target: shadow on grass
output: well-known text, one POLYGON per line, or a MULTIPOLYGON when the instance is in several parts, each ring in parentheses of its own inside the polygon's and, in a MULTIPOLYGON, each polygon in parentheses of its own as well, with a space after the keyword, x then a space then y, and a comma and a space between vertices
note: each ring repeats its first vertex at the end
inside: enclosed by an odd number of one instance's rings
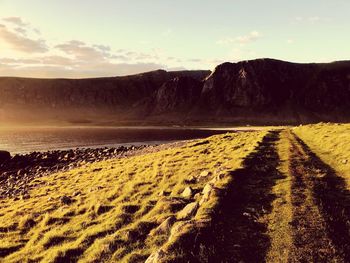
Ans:
POLYGON ((309 148, 300 138, 296 137, 296 139, 306 153, 310 157, 306 165, 309 165, 321 173, 325 174, 324 176, 315 178, 313 184, 314 197, 321 211, 323 217, 326 222, 328 234, 332 240, 338 251, 345 259, 350 259, 350 192, 347 188, 345 180, 341 177, 338 176, 333 168, 326 164, 315 154, 309 148))
POLYGON ((272 203, 276 197, 272 192, 272 189, 278 179, 285 178, 277 169, 279 162, 279 157, 274 144, 279 140, 279 131, 272 131, 267 134, 254 152, 253 152, 245 159, 243 168, 231 172, 233 178, 232 182, 228 187, 213 218, 211 227, 204 230, 196 235, 191 242, 187 242, 190 247, 186 247, 192 252, 185 252, 180 261, 186 260, 186 262, 264 262, 271 243, 269 236, 267 234, 267 223, 263 221, 263 217, 271 212, 272 208, 272 203))

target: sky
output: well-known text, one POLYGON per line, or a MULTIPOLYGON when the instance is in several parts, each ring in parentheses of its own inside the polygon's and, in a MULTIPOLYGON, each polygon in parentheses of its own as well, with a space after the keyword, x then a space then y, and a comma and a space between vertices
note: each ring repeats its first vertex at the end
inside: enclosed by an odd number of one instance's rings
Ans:
POLYGON ((350 0, 205 0, 0 0, 0 76, 10 76, 56 78, 78 78, 128 75, 157 69, 172 70, 213 69, 220 63, 262 58, 272 58, 302 63, 317 62, 327 62, 350 59, 350 0))

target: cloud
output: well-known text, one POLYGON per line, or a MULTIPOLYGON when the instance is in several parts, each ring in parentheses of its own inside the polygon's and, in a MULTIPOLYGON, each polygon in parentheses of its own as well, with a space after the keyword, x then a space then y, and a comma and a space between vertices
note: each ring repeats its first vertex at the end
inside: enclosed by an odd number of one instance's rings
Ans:
POLYGON ((249 33, 250 34, 234 37, 235 38, 229 37, 227 37, 218 41, 217 40, 217 44, 224 45, 228 45, 234 43, 238 43, 242 45, 257 41, 258 39, 262 38, 262 34, 257 31, 253 31, 249 33))
POLYGON ((318 16, 312 16, 306 17, 298 16, 294 18, 292 23, 296 24, 303 23, 308 23, 313 24, 323 21, 328 21, 329 19, 322 18, 318 16))
POLYGON ((110 56, 108 52, 104 51, 107 49, 103 46, 101 51, 101 46, 96 47, 92 46, 89 46, 85 43, 81 41, 75 40, 71 40, 71 41, 61 44, 55 46, 55 48, 67 54, 72 56, 76 59, 82 61, 87 61, 91 62, 96 61, 105 60, 110 56))
POLYGON ((26 35, 27 31, 25 28, 21 27, 18 27, 14 28, 15 31, 23 35, 26 35))
POLYGON ((20 17, 6 17, 2 19, 3 21, 8 22, 20 27, 24 27, 28 25, 28 24, 23 21, 20 17))
POLYGON ((23 52, 32 53, 42 53, 48 51, 48 48, 44 40, 38 39, 31 39, 23 35, 22 33, 14 32, 8 29, 5 25, 1 24, 0 25, 0 39, 9 45, 12 49, 23 52))
MULTIPOLYGON (((5 56, 12 56, 10 57, 0 57, 0 76, 46 77, 52 78, 63 77, 81 78, 87 77, 117 76, 134 74, 159 69, 163 69, 167 70, 175 68, 179 68, 184 69, 183 63, 189 63, 189 59, 170 56, 165 50, 155 47, 143 52, 122 48, 114 50, 111 46, 99 43, 90 43, 82 41, 78 39, 59 42, 48 41, 41 37, 40 30, 28 23, 24 22, 25 20, 19 17, 8 17, 2 19, 3 23, 0 23, 0 43, 6 45, 16 52, 4 52, 5 56)), ((196 58, 192 58, 190 64, 194 68, 207 68, 212 62, 207 60, 203 60, 196 58)), ((168 30, 164 32, 164 36, 170 35, 172 31, 168 30)))

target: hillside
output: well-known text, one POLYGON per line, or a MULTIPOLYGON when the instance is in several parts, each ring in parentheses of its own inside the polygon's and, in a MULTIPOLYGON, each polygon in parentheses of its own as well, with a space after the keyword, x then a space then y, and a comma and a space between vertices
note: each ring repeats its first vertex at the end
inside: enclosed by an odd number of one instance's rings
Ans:
POLYGON ((94 79, 44 79, 0 78, 0 117, 2 121, 44 123, 49 122, 107 124, 121 125, 126 124, 175 124, 179 125, 216 124, 292 124, 325 121, 350 121, 350 62, 346 61, 323 64, 299 64, 270 59, 258 59, 233 63, 225 63, 217 66, 213 72, 199 71, 166 72, 161 70, 132 76, 94 79))

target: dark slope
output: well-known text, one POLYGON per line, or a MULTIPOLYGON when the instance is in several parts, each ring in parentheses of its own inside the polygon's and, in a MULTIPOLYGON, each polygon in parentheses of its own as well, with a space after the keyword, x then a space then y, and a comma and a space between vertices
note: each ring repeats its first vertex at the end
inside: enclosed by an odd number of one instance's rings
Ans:
POLYGON ((209 71, 189 71, 175 72, 157 71, 125 77, 73 80, 65 79, 42 79, 0 78, 0 116, 3 120, 20 119, 42 121, 53 120, 73 122, 100 122, 122 124, 128 123, 141 124, 212 124, 224 123, 247 124, 265 124, 300 123, 324 121, 350 121, 350 60, 325 64, 299 64, 270 59, 258 59, 233 63, 225 63, 218 66, 211 75, 209 71))

